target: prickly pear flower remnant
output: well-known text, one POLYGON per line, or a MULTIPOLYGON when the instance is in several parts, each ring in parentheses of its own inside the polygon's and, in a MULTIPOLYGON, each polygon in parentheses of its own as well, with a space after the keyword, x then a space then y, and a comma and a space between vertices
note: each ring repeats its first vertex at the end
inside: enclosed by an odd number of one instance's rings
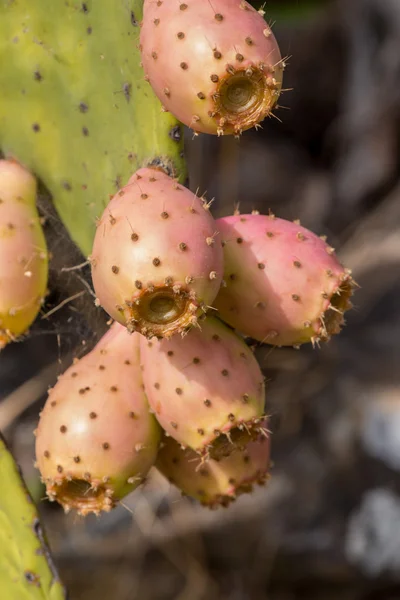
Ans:
POLYGON ((168 340, 151 340, 141 339, 141 357, 145 388, 149 403, 164 431, 183 445, 191 448, 204 457, 220 458, 243 446, 261 431, 265 405, 264 377, 252 352, 239 336, 217 319, 208 317, 201 320, 199 329, 192 329, 182 340, 178 335, 168 340))
POLYGON ((252 214, 223 217, 217 221, 223 242, 225 263, 224 280, 226 285, 222 286, 215 303, 221 318, 242 333, 264 343, 280 346, 295 346, 309 342, 316 343, 329 340, 332 335, 339 333, 344 323, 344 313, 352 306, 350 300, 354 285, 350 271, 340 263, 333 249, 321 238, 296 222, 292 222, 269 215, 252 214))
POLYGON ((46 292, 48 276, 48 256, 46 242, 36 204, 37 185, 34 176, 14 160, 0 160, 0 350, 8 343, 26 332, 39 313, 46 292))
POLYGON ((115 322, 93 350, 65 372, 51 391, 41 415, 36 435, 36 460, 50 500, 56 500, 68 511, 75 508, 80 515, 111 510, 118 500, 135 489, 144 479, 156 457, 160 436, 160 429, 154 417, 150 414, 142 382, 139 360, 139 334, 129 335, 124 327, 115 322))
POLYGON ((173 484, 181 490, 183 494, 196 499, 203 505, 211 508, 226 507, 242 494, 251 492, 255 484, 263 485, 269 479, 270 455, 270 438, 267 432, 267 421, 263 422, 263 430, 255 440, 248 442, 244 448, 235 450, 229 456, 216 460, 211 459, 204 461, 191 449, 183 450, 178 442, 171 437, 164 437, 157 457, 156 468, 173 484))
POLYGON ((215 0, 211 2, 195 0, 157 2, 153 0, 145 0, 140 42, 142 62, 146 77, 164 107, 185 124, 197 132, 213 134, 238 134, 257 125, 270 114, 280 96, 284 65, 276 39, 263 17, 263 11, 257 11, 249 3, 242 0, 215 0))
POLYGON ((105 210, 98 225, 91 257, 93 283, 99 303, 114 319, 127 326, 130 331, 138 331, 146 337, 169 337, 177 333, 183 333, 192 326, 197 324, 198 316, 207 311, 217 294, 222 280, 223 266, 223 252, 214 221, 205 202, 189 190, 161 171, 150 168, 142 168, 133 175, 126 186, 116 194, 105 210))

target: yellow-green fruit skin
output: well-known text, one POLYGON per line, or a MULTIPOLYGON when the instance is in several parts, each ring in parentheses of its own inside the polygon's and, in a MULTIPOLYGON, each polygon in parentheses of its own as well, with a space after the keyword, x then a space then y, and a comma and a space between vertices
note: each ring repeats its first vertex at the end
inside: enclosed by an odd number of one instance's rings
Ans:
POLYGON ((213 509, 219 506, 226 506, 235 501, 238 496, 252 492, 254 484, 263 485, 269 478, 270 460, 270 438, 267 432, 267 418, 263 423, 263 432, 241 449, 235 449, 230 455, 218 460, 211 459, 203 460, 190 448, 182 449, 181 445, 171 437, 164 436, 157 458, 156 467, 170 482, 180 489, 182 493, 195 499, 203 505, 213 509))
POLYGON ((0 349, 10 342, 26 332, 37 316, 42 305, 46 291, 48 278, 48 256, 46 242, 36 204, 37 183, 34 177, 23 167, 15 161, 0 160, 0 349))

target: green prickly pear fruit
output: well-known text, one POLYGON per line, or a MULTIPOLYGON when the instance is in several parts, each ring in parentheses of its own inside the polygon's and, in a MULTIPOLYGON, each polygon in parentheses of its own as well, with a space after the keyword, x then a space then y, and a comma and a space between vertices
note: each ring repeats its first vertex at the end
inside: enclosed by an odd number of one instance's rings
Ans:
POLYGON ((36 205, 37 184, 35 178, 23 167, 13 160, 0 160, 0 350, 8 343, 26 332, 39 313, 46 291, 48 276, 48 255, 45 239, 36 205))
POLYGON ((51 391, 41 415, 36 435, 36 456, 39 469, 50 499, 58 501, 67 511, 74 507, 80 515, 111 510, 117 501, 136 488, 144 479, 155 460, 160 436, 160 429, 154 417, 150 414, 143 386, 139 361, 139 334, 130 335, 124 327, 115 322, 93 350, 65 372, 51 391))

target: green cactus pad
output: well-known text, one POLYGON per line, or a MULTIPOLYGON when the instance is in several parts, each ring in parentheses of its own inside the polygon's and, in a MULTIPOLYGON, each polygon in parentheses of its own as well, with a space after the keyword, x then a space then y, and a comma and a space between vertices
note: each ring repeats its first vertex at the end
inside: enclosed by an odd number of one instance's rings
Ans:
POLYGON ((16 464, 0 433, 0 479, 1 483, 0 504, 0 597, 9 600, 66 600, 66 593, 59 579, 48 550, 35 506, 26 488, 16 464))
POLYGON ((95 228, 96 217, 101 215, 109 199, 137 168, 149 162, 168 162, 177 176, 184 176, 181 126, 170 114, 164 113, 150 86, 144 79, 138 47, 139 23, 142 16, 142 0, 89 0, 82 2, 71 0, 0 0, 0 149, 7 157, 12 156, 21 162, 41 180, 52 194, 54 203, 72 238, 86 255, 90 254, 95 228))

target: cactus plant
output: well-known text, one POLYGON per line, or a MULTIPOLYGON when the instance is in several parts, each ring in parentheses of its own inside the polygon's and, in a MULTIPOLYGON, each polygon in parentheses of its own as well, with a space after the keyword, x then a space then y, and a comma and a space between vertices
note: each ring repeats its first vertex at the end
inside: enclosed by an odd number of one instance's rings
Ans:
POLYGON ((114 2, 95 0, 65 2, 50 0, 33 3, 29 0, 10 1, 0 0, 0 58, 2 66, 0 73, 0 148, 6 156, 16 158, 38 177, 52 194, 54 203, 72 238, 87 256, 91 251, 96 219, 103 211, 109 199, 139 166, 149 163, 168 163, 176 176, 184 177, 180 124, 169 114, 163 113, 161 105, 144 79, 138 50, 139 22, 142 17, 142 1, 114 2))
POLYGON ((27 490, 18 468, 2 436, 0 434, 0 476, 3 491, 0 495, 0 544, 1 550, 0 571, 1 595, 8 600, 67 600, 66 591, 61 583, 56 569, 50 554, 36 508, 27 490))

